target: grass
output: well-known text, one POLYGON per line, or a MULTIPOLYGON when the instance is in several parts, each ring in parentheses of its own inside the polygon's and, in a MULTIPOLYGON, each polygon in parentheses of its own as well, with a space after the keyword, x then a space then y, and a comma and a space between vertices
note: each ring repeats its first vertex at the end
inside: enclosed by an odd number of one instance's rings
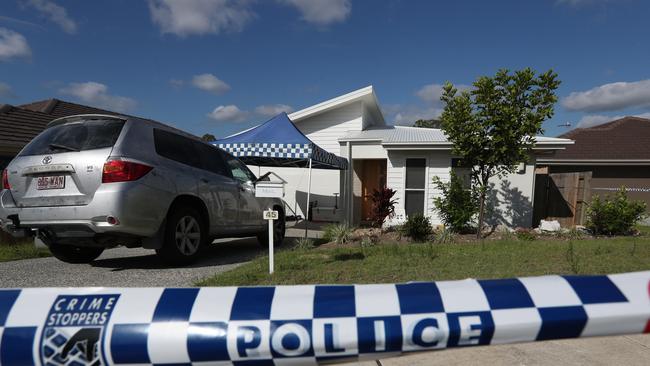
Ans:
POLYGON ((25 241, 23 242, 18 242, 14 244, 6 244, 0 243, 0 262, 10 261, 23 259, 47 257, 51 256, 49 250, 42 248, 35 248, 33 241, 25 241))
POLYGON ((283 251, 276 254, 274 275, 268 275, 268 257, 264 256, 232 270, 198 282, 198 286, 218 286, 333 283, 383 283, 474 278, 500 278, 554 274, 600 274, 650 270, 650 230, 645 230, 641 237, 625 237, 564 241, 519 241, 515 240, 487 241, 482 244, 431 244, 379 245, 368 247, 283 251))

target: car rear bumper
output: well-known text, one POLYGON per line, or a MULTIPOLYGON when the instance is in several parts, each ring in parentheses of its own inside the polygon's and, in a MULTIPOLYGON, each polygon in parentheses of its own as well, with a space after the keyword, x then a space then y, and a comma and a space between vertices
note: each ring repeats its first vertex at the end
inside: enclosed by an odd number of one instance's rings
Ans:
POLYGON ((154 235, 158 230, 165 217, 169 206, 173 198, 173 194, 136 182, 103 184, 96 192, 90 204, 81 206, 29 207, 16 207, 10 191, 4 189, 0 194, 0 227, 10 233, 19 234, 26 229, 46 229, 51 231, 59 237, 92 237, 98 234, 110 234, 141 237, 149 237, 154 235), (117 219, 119 223, 111 223, 109 217, 117 219))

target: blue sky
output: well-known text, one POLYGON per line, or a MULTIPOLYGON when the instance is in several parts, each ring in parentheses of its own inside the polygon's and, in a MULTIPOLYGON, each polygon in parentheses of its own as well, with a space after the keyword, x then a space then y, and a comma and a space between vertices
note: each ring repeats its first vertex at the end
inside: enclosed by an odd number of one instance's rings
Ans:
POLYGON ((553 68, 562 80, 555 117, 544 124, 546 135, 555 136, 568 130, 557 125, 570 122, 573 126, 589 126, 626 115, 650 116, 650 29, 647 25, 650 2, 639 0, 440 1, 356 0, 142 0, 91 1, 75 0, 2 0, 0 11, 0 103, 19 104, 52 97, 89 104, 164 121, 199 135, 210 132, 220 138, 263 121, 278 112, 296 110, 371 84, 375 87, 388 123, 407 124, 418 118, 436 117, 442 109, 438 99, 442 82, 468 85, 479 76, 493 74, 500 68, 518 69, 529 66, 541 72, 553 68))

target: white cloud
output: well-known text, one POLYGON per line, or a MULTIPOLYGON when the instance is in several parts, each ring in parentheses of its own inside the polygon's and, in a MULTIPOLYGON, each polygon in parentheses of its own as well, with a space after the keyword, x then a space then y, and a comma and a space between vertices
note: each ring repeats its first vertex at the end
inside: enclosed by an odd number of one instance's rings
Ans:
MULTIPOLYGON (((443 85, 441 84, 434 83, 425 85, 416 92, 416 94, 420 99, 433 105, 438 107, 442 105, 442 103, 440 99, 443 93, 443 85)), ((458 91, 469 90, 470 86, 462 84, 457 84, 459 85, 454 85, 458 91)))
POLYGON ((205 74, 195 75, 192 80, 192 85, 197 88, 206 91, 219 95, 224 93, 229 90, 230 90, 230 86, 212 74, 207 73, 205 74))
POLYGON ((351 0, 279 0, 279 2, 296 7, 300 11, 302 20, 306 22, 322 26, 343 21, 350 15, 351 9, 351 0))
POLYGON ((67 86, 59 90, 60 93, 73 96, 85 103, 87 103, 93 106, 106 109, 111 111, 122 112, 126 112, 135 108, 137 104, 135 100, 127 97, 112 95, 108 93, 108 87, 102 83, 92 82, 75 83, 71 83, 67 86))
POLYGON ((414 105, 408 105, 394 104, 392 105, 386 105, 381 109, 388 121, 395 125, 413 126, 414 122, 420 119, 428 120, 429 119, 438 119, 442 113, 443 109, 434 107, 422 107, 414 105))
POLYGON ((254 13, 248 8, 249 1, 243 0, 148 0, 151 17, 154 24, 158 25, 162 33, 168 33, 183 37, 191 35, 216 34, 223 32, 234 32, 241 31, 248 21, 254 17, 254 13))
POLYGON ((6 61, 13 58, 27 58, 31 56, 31 50, 24 36, 11 30, 4 28, 0 28, 0 61, 6 61))
POLYGON ((273 117, 283 112, 290 113, 294 111, 294 108, 288 105, 282 104, 270 104, 268 105, 261 105, 255 108, 255 113, 262 116, 269 117, 273 117))
POLYGON ((248 117, 249 113, 240 109, 235 105, 222 105, 217 107, 211 112, 207 116, 212 119, 222 122, 242 122, 248 117))
POLYGON ((583 111, 590 112, 619 110, 631 107, 641 107, 650 106, 650 79, 633 82, 618 82, 606 84, 581 92, 573 92, 562 100, 562 104, 567 110, 574 111, 583 111))
MULTIPOLYGON (((613 116, 597 115, 587 115, 583 117, 578 123, 576 127, 579 128, 587 128, 595 126, 616 120, 626 116, 620 115, 613 116)), ((633 116, 637 117, 650 119, 650 112, 645 112, 647 113, 642 113, 633 116)))
POLYGON ((15 95, 10 85, 6 83, 2 82, 0 82, 0 98, 11 98, 15 97, 15 95))
POLYGON ((176 88, 178 88, 182 87, 185 83, 185 81, 181 79, 173 79, 173 78, 169 80, 169 84, 176 88))
POLYGON ((77 23, 69 17, 65 8, 51 1, 45 0, 29 0, 27 4, 34 8, 51 21, 58 25, 66 32, 73 35, 77 30, 77 23))

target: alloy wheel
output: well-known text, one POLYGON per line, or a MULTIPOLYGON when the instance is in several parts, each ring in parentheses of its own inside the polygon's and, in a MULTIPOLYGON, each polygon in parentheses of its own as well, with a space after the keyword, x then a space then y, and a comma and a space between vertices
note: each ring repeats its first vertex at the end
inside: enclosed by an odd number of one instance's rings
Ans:
POLYGON ((195 218, 191 216, 184 216, 177 222, 175 233, 175 239, 176 245, 180 252, 185 255, 190 256, 196 253, 199 248, 201 237, 201 232, 199 224, 195 218))

